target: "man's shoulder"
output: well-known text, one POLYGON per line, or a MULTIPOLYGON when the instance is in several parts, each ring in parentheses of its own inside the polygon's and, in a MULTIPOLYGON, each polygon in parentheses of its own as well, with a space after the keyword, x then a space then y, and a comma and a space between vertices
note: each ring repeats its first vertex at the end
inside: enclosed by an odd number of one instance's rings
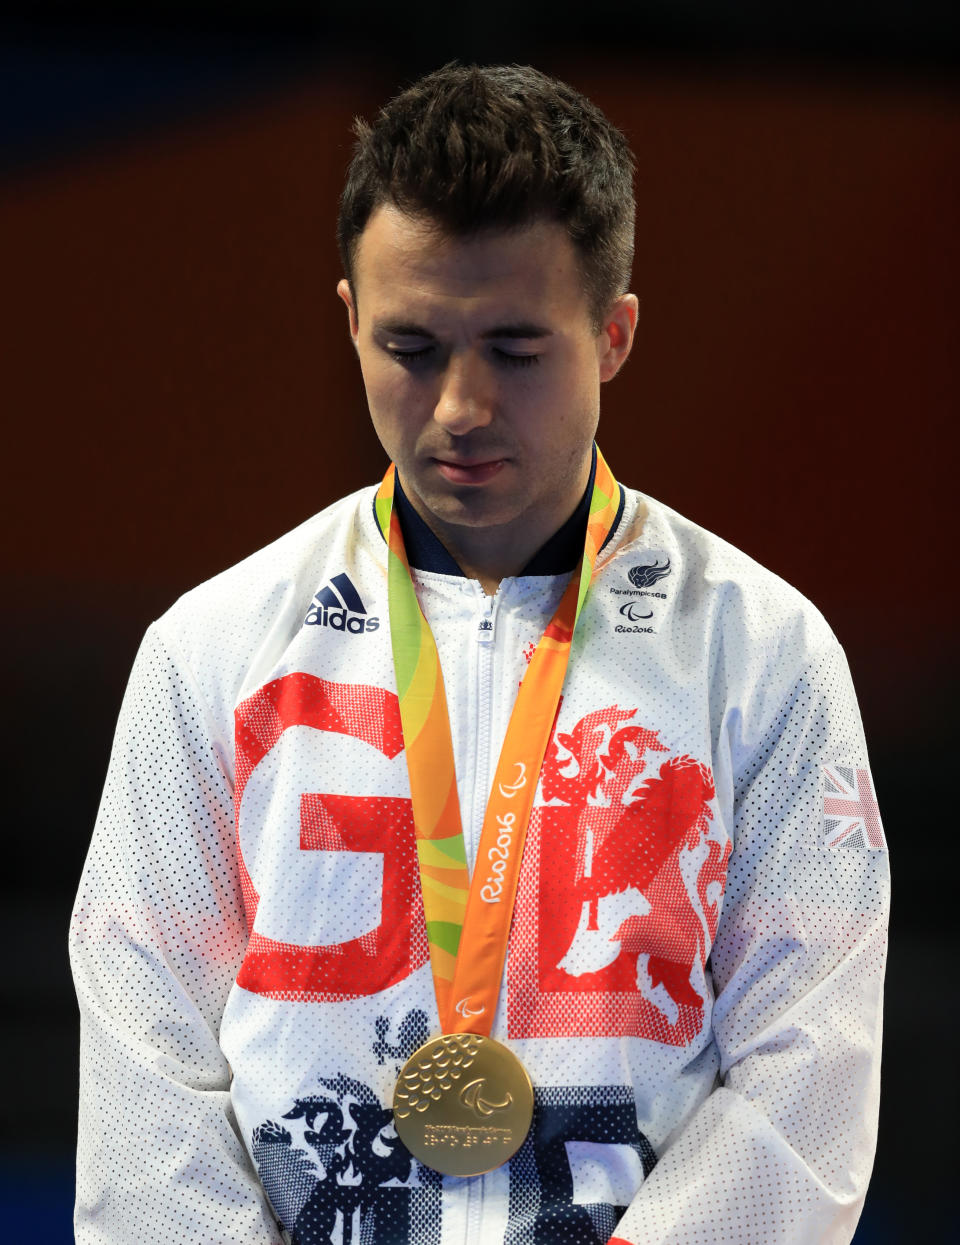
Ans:
POLYGON ((285 534, 181 596, 155 624, 159 630, 172 636, 182 649, 193 649, 209 637, 242 636, 242 647, 247 650, 256 637, 275 630, 296 632, 319 584, 329 573, 344 572, 362 550, 375 556, 380 539, 373 514, 374 486, 368 486, 337 500, 285 534))
POLYGON ((777 650, 790 634, 807 649, 836 643, 830 628, 817 606, 786 580, 732 543, 659 501, 634 490, 626 489, 627 503, 614 554, 629 587, 644 592, 669 591, 686 614, 700 615, 709 628, 741 632, 744 641, 777 650))

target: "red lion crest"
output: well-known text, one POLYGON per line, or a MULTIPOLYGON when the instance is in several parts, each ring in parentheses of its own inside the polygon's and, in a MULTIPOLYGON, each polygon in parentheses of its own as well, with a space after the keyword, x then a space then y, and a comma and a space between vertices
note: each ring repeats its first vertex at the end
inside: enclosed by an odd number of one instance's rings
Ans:
POLYGON ((570 733, 556 733, 548 748, 541 775, 543 806, 531 824, 527 852, 539 855, 539 868, 525 869, 511 950, 510 1031, 515 1036, 631 1034, 685 1046, 702 1028, 706 993, 704 968, 717 924, 730 849, 729 840, 713 831, 710 802, 716 794, 711 769, 687 755, 667 757, 649 774, 657 755, 669 752, 657 733, 636 723, 636 711, 611 706, 584 716, 570 733))

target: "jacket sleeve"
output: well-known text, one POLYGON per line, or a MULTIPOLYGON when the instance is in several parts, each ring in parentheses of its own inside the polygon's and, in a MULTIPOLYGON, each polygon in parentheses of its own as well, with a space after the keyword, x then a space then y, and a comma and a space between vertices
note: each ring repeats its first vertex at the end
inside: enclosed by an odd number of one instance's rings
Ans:
POLYGON ((733 779, 734 839, 723 906, 710 963, 716 996, 711 1027, 720 1062, 718 1085, 677 1133, 666 1140, 656 1166, 623 1217, 611 1244, 683 1245, 706 1242, 736 1242, 740 1245, 805 1245, 852 1240, 874 1157, 878 1108, 883 976, 889 896, 888 858, 876 809, 856 702, 842 651, 831 636, 832 645, 805 669, 753 740, 738 710, 726 715, 723 748, 729 749, 733 779))
POLYGON ((78 1245, 133 1242, 271 1245, 281 1237, 238 1134, 229 1095, 230 1070, 218 1043, 220 1019, 247 940, 237 868, 228 751, 185 664, 156 625, 143 640, 123 704, 102 802, 72 919, 69 947, 81 1015, 81 1084, 75 1229, 78 1245))

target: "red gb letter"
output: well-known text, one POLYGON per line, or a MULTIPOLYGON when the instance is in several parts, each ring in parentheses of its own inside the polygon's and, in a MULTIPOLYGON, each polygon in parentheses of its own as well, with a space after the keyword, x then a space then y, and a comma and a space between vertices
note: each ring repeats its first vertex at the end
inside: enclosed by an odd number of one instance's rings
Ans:
MULTIPOLYGON (((304 865, 315 864, 306 853, 345 854, 344 870, 370 878, 372 867, 381 868, 379 919, 344 940, 323 945, 307 945, 263 936, 254 925, 261 898, 241 851, 240 870, 251 938, 236 981, 241 987, 270 997, 301 1001, 334 1001, 378 993, 427 963, 427 942, 418 890, 415 837, 409 798, 304 793, 299 799, 300 829, 298 849, 291 844, 283 850, 294 853, 293 865, 300 850, 304 865)), ((241 799, 251 774, 290 726, 307 726, 361 740, 392 760, 402 751, 402 734, 396 695, 374 687, 334 684, 306 674, 291 674, 264 687, 239 706, 236 713, 237 775, 235 802, 239 841, 241 799)), ((335 855, 330 860, 335 879, 341 869, 335 855)), ((270 834, 285 833, 282 824, 270 828, 270 834)))

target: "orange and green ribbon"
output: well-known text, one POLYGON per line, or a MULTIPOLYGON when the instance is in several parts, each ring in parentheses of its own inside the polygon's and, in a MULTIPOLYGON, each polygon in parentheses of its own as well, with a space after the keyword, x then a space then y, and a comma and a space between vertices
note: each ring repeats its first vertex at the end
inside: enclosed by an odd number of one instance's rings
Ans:
POLYGON ((471 881, 461 823, 452 743, 443 680, 436 645, 415 593, 397 512, 393 505, 396 474, 392 463, 376 495, 376 516, 388 545, 388 594, 391 640, 413 808, 425 918, 441 1030, 489 1034, 496 1009, 526 831, 542 763, 559 702, 575 629, 590 585, 597 557, 615 522, 619 500, 619 487, 598 449, 583 556, 539 642, 520 687, 502 747, 484 817, 478 853, 471 881))

